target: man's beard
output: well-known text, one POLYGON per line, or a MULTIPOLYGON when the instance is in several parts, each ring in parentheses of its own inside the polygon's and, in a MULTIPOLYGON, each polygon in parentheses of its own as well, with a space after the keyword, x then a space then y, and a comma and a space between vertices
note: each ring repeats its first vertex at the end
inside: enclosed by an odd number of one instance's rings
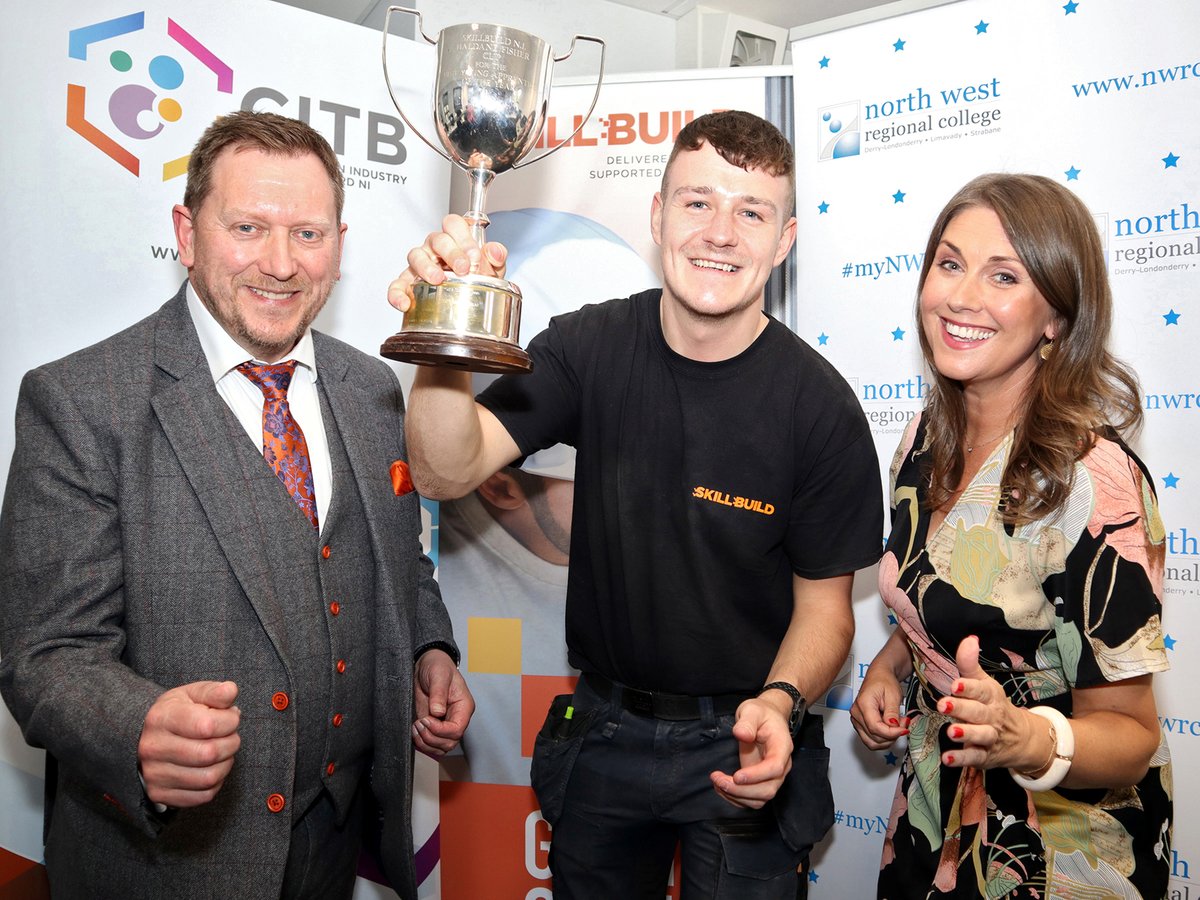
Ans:
POLYGON ((308 312, 289 333, 279 336, 253 332, 236 299, 237 291, 242 287, 255 288, 274 293, 286 293, 303 289, 307 285, 290 282, 280 283, 273 287, 242 282, 235 282, 223 308, 212 300, 219 293, 211 289, 202 272, 192 282, 200 300, 222 327, 226 329, 242 347, 251 350, 257 359, 278 359, 294 348, 326 303, 331 289, 309 308, 308 312))

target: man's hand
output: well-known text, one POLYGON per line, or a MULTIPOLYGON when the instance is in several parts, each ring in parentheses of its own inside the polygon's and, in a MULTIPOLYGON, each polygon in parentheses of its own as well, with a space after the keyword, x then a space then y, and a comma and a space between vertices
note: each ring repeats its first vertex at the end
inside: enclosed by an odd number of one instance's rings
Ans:
POLYGON ((745 700, 738 708, 736 721, 732 732, 739 745, 739 768, 732 776, 717 770, 709 775, 718 794, 733 805, 758 810, 775 796, 791 768, 793 744, 786 717, 779 709, 762 697, 745 700))
POLYGON ((499 277, 504 275, 507 251, 503 244, 488 242, 482 251, 472 238, 470 226, 463 217, 451 214, 444 218, 442 231, 429 234, 422 245, 409 251, 407 258, 409 267, 389 285, 388 302, 402 312, 407 311, 412 301, 412 285, 418 280, 435 285, 443 283, 447 271, 457 275, 478 274, 499 277))
POLYGON ((202 681, 183 685, 164 692, 148 710, 138 746, 139 766, 147 796, 154 802, 177 808, 198 806, 209 802, 216 796, 232 767, 241 742, 237 731, 240 721, 240 710, 234 705, 239 691, 233 682, 202 681))
POLYGON ((475 708, 474 700, 460 672, 449 655, 436 648, 424 652, 417 662, 414 683, 414 705, 416 718, 412 727, 412 736, 415 748, 436 759, 453 749, 462 738, 475 708))

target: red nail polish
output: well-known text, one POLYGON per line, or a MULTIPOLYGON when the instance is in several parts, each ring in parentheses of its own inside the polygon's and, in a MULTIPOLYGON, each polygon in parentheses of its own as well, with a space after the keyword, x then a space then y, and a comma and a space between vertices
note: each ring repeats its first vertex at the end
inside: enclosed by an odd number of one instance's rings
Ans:
POLYGON ((945 701, 943 712, 948 714, 953 712, 954 706, 951 700, 945 701))
POLYGON ((959 726, 953 726, 950 731, 950 736, 955 739, 961 739, 963 736, 963 729, 959 726))
POLYGON ((960 682, 954 685, 953 689, 953 693, 957 695, 961 693, 964 688, 963 684, 960 682))
POLYGON ((946 759, 946 765, 953 765, 955 761, 955 758, 953 754, 947 754, 946 759))
POLYGON ((895 726, 899 726, 899 721, 896 717, 892 717, 888 719, 888 724, 895 726))

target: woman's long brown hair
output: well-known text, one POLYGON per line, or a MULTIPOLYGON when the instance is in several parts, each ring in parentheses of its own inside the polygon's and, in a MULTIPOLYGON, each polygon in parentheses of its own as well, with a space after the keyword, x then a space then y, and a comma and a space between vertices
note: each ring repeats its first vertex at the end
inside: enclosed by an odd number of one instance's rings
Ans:
MULTIPOLYGON (((1018 414, 1014 442, 1003 479, 1005 521, 1015 524, 1039 519, 1061 508, 1069 495, 1075 463, 1092 447, 1097 431, 1109 426, 1125 437, 1136 433, 1142 422, 1140 385, 1133 371, 1110 354, 1107 348, 1112 316, 1112 301, 1101 242, 1092 215, 1073 193, 1046 177, 1024 174, 985 174, 974 179, 957 192, 938 216, 928 241, 918 286, 918 300, 946 229, 953 218, 968 208, 986 208, 996 213, 1009 240, 1036 287, 1058 316, 1059 329, 1047 359, 1039 363, 1018 414)), ((947 503, 956 492, 963 470, 966 416, 962 385, 937 373, 927 337, 919 327, 921 349, 933 376, 925 410, 927 462, 931 478, 928 505, 935 509, 947 503)))

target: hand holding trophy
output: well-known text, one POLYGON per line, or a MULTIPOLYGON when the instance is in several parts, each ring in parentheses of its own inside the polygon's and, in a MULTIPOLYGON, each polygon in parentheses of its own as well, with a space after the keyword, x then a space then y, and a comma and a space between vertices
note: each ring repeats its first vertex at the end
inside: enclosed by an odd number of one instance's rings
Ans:
MULTIPOLYGON (((594 111, 603 74, 604 42, 598 38, 576 34, 566 55, 554 57, 548 44, 534 35, 501 25, 467 24, 445 27, 433 41, 421 29, 421 14, 416 10, 392 5, 385 16, 383 63, 389 93, 402 119, 421 140, 468 175, 470 186, 470 208, 464 215, 481 247, 488 218, 484 211, 486 191, 494 175, 541 160, 571 141, 594 111), (438 47, 432 112, 439 147, 425 137, 404 112, 396 98, 388 71, 387 43, 393 11, 415 15, 422 38, 438 47), (592 41, 601 45, 600 73, 591 106, 571 135, 536 158, 524 159, 540 138, 546 117, 553 64, 569 58, 578 40, 592 41)), ((531 369, 531 360, 519 344, 521 290, 508 280, 475 274, 450 275, 438 286, 419 281, 413 285, 414 302, 405 314, 401 331, 385 341, 380 352, 384 357, 422 365, 451 366, 476 372, 524 372, 531 369)))

